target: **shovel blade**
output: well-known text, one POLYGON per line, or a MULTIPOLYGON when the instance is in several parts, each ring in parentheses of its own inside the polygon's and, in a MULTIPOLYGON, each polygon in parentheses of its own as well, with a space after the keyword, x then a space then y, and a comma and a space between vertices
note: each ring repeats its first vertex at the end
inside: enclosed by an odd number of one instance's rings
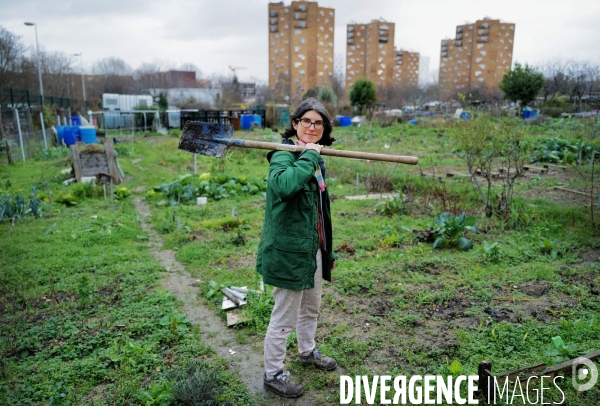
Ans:
POLYGON ((198 154, 220 158, 224 157, 229 147, 226 142, 231 139, 233 134, 233 126, 228 124, 211 123, 194 121, 187 121, 183 129, 178 147, 179 149, 198 154))

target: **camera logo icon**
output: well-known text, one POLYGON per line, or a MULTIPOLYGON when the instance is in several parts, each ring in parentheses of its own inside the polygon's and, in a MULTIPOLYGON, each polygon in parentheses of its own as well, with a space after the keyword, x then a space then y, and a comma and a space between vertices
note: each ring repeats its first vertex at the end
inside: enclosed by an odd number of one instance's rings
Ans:
POLYGON ((574 389, 580 392, 589 390, 595 385, 598 379, 598 370, 594 362, 584 357, 578 357, 573 361, 572 368, 572 380, 574 389))

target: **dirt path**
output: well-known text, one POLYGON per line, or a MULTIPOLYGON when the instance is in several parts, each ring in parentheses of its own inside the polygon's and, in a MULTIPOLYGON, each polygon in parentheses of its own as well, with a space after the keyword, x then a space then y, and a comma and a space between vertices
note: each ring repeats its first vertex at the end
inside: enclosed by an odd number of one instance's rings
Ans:
POLYGON ((230 368, 237 370, 241 379, 245 384, 254 400, 259 405, 296 405, 300 406, 317 404, 318 401, 313 394, 307 393, 301 398, 292 400, 281 398, 265 391, 262 384, 263 364, 263 358, 262 341, 246 344, 237 344, 234 331, 227 328, 225 321, 216 316, 213 311, 201 303, 198 296, 199 289, 194 286, 197 282, 175 258, 175 253, 171 250, 163 249, 163 242, 160 236, 151 228, 145 219, 151 214, 149 206, 139 197, 134 200, 136 209, 140 216, 141 227, 148 234, 150 252, 163 266, 171 271, 162 281, 164 287, 175 294, 177 298, 183 302, 183 310, 190 321, 200 327, 202 340, 213 348, 218 356, 230 360, 230 368), (230 350, 236 351, 234 355, 230 355, 230 350))

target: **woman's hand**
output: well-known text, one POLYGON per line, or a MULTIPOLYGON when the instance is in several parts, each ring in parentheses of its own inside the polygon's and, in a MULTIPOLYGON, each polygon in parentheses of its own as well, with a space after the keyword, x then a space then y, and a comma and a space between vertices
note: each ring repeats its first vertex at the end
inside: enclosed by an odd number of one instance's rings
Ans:
POLYGON ((335 268, 336 266, 336 262, 334 259, 332 262, 331 270, 332 272, 335 268))
POLYGON ((305 145, 306 150, 313 150, 319 153, 320 155, 321 150, 323 147, 323 146, 319 144, 309 143, 305 145))

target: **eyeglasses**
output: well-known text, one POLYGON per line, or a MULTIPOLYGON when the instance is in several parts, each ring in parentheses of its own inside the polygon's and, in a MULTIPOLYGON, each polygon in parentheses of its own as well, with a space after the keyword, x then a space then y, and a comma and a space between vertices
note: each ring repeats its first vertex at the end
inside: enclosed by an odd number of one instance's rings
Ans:
POLYGON ((301 126, 305 128, 310 128, 312 124, 316 130, 320 130, 324 128, 323 127, 324 121, 320 120, 313 122, 309 119, 307 118, 298 119, 301 126))

